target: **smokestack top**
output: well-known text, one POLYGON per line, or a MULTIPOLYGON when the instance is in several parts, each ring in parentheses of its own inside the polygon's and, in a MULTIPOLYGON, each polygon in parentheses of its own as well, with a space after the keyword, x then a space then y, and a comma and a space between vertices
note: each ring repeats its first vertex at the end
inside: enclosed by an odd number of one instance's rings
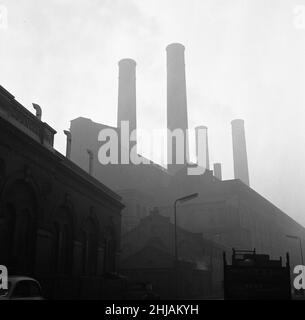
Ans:
POLYGON ((136 61, 130 58, 124 58, 126 59, 121 59, 118 63, 119 67, 125 66, 136 67, 137 64, 136 61))
POLYGON ((198 130, 201 129, 206 129, 207 131, 208 127, 207 126, 201 125, 202 126, 198 126, 194 129, 198 130))
POLYGON ((244 124, 244 120, 242 119, 235 119, 231 121, 232 126, 233 125, 235 125, 238 126, 236 125, 243 126, 244 124))
POLYGON ((182 44, 178 43, 173 43, 169 45, 166 48, 167 51, 173 50, 175 51, 180 50, 184 51, 185 49, 185 48, 182 44))

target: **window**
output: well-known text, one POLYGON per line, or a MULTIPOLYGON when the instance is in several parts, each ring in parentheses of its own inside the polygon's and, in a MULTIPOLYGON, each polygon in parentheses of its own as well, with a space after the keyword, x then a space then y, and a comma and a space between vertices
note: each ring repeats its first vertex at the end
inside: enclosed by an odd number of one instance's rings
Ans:
POLYGON ((115 271, 115 267, 116 263, 115 264, 116 254, 116 246, 115 231, 113 227, 109 227, 107 231, 106 230, 105 247, 106 251, 105 252, 105 266, 106 272, 111 272, 115 271))
POLYGON ((59 256, 60 249, 59 247, 60 245, 59 243, 60 239, 60 227, 58 223, 55 223, 54 230, 54 270, 56 273, 59 269, 60 254, 59 256))
POLYGON ((55 267, 56 271, 61 274, 65 274, 69 273, 70 263, 70 243, 69 230, 67 225, 61 225, 57 222, 55 225, 55 260, 54 258, 55 267))
POLYGON ((5 210, 6 228, 4 235, 7 242, 6 250, 4 258, 10 270, 14 269, 12 273, 21 274, 31 273, 34 269, 35 257, 36 224, 35 223, 37 216, 37 209, 36 194, 30 183, 29 183, 22 179, 14 181, 5 192, 3 196, 5 200, 4 206, 5 210))
POLYGON ((62 260, 62 264, 63 272, 66 274, 70 273, 69 272, 69 254, 70 249, 69 242, 70 242, 69 237, 69 233, 68 226, 64 224, 62 234, 61 254, 62 260))
POLYGON ((85 225, 83 233, 83 274, 92 276, 96 274, 97 270, 98 247, 98 231, 95 224, 93 220, 89 219, 88 219, 85 225))
POLYGON ((73 230, 73 225, 72 214, 68 209, 64 208, 60 208, 57 214, 54 225, 54 271, 59 274, 68 274, 71 272, 72 264, 73 230))
POLYGON ((3 178, 5 174, 6 169, 5 162, 3 159, 0 159, 0 182, 2 177, 3 178))

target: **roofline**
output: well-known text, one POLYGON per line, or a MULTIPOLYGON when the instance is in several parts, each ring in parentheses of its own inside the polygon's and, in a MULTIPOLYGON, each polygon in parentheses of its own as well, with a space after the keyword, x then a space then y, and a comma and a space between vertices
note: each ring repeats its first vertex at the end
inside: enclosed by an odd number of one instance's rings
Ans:
POLYGON ((105 194, 109 200, 113 202, 114 201, 118 204, 121 209, 125 207, 121 201, 122 197, 93 177, 81 168, 54 149, 50 150, 38 142, 27 135, 21 130, 12 124, 1 117, 0 118, 0 122, 5 122, 3 123, 13 129, 9 134, 19 135, 22 139, 31 144, 34 148, 38 148, 41 152, 42 156, 46 157, 53 161, 64 170, 74 177, 74 178, 79 179, 88 183, 95 188, 97 192, 103 192, 104 196, 105 194))

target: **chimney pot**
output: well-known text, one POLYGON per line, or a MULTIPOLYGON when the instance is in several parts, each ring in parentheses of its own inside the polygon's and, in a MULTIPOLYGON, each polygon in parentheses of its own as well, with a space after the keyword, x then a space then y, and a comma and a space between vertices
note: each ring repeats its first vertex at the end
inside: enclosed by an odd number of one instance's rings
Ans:
POLYGON ((33 103, 33 105, 32 103, 33 107, 36 111, 36 116, 40 121, 42 116, 42 111, 41 107, 37 104, 33 103))
POLYGON ((214 163, 214 175, 218 180, 222 180, 222 170, 221 163, 214 163))

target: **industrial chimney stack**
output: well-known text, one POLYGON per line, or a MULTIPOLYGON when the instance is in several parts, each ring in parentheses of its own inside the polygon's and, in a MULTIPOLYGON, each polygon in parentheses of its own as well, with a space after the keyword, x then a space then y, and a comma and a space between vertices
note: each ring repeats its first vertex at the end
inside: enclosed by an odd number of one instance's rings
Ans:
MULTIPOLYGON (((131 59, 123 59, 119 61, 119 82, 118 103, 117 126, 119 129, 121 126, 121 121, 128 121, 130 133, 137 128, 136 103, 136 62, 131 59)), ((135 141, 133 144, 130 144, 130 149, 136 143, 135 141)), ((129 140, 129 136, 125 138, 129 140)))
MULTIPOLYGON (((185 70, 185 60, 184 56, 185 48, 182 44, 174 43, 166 47, 167 55, 167 127, 172 132, 176 129, 182 129, 184 132, 184 146, 185 150, 184 159, 184 164, 186 164, 189 157, 188 156, 187 130, 188 126, 187 107, 186 81, 185 70)), ((171 148, 173 157, 173 164, 168 164, 168 168, 169 172, 174 173, 181 168, 181 165, 175 165, 176 146, 175 139, 173 139, 171 148)))
POLYGON ((196 138, 196 148, 197 162, 198 165, 200 161, 198 160, 199 152, 198 148, 200 144, 202 144, 205 151, 204 153, 205 155, 205 168, 210 171, 209 154, 208 135, 208 128, 205 126, 199 126, 195 128, 196 138), (199 130, 203 130, 204 134, 204 139, 203 141, 199 141, 199 130))
POLYGON ((233 153, 234 167, 234 173, 235 179, 239 179, 247 185, 249 186, 249 178, 248 165, 246 145, 245 132, 244 125, 244 121, 240 119, 236 119, 231 122, 232 128, 233 153))

